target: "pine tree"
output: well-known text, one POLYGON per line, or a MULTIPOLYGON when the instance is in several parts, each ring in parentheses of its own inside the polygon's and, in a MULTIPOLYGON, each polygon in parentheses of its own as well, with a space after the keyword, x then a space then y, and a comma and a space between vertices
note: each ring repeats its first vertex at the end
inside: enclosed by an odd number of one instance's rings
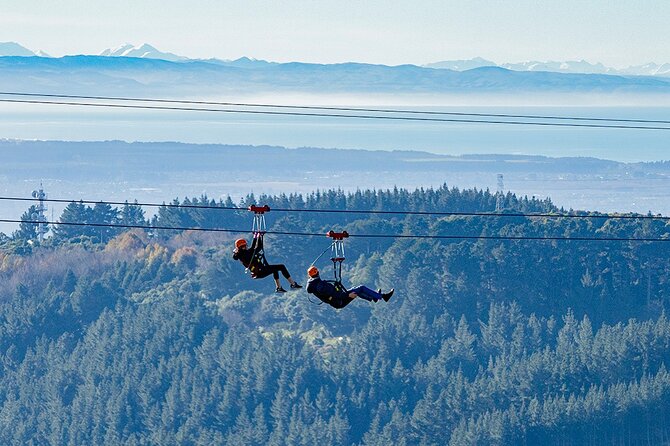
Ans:
POLYGON ((29 240, 36 240, 38 233, 37 235, 38 224, 34 223, 26 223, 29 221, 37 221, 38 210, 36 205, 31 205, 21 216, 21 222, 19 225, 19 229, 12 234, 14 239, 29 240))
POLYGON ((60 220, 61 223, 73 223, 71 224, 57 224, 53 231, 53 237, 56 242, 62 242, 76 237, 87 236, 95 236, 95 228, 85 225, 91 222, 92 213, 92 209, 81 202, 71 202, 66 206, 61 215, 60 220))
MULTIPOLYGON (((93 223, 101 225, 114 225, 118 223, 117 220, 119 210, 106 203, 96 203, 91 212, 90 219, 90 223, 93 223)), ((96 235, 99 235, 98 239, 100 243, 105 243, 123 230, 121 228, 100 226, 96 226, 95 229, 96 235)))
POLYGON ((146 226, 147 224, 144 211, 141 206, 139 206, 136 199, 133 204, 129 204, 126 200, 118 215, 118 222, 123 225, 140 226, 146 226))

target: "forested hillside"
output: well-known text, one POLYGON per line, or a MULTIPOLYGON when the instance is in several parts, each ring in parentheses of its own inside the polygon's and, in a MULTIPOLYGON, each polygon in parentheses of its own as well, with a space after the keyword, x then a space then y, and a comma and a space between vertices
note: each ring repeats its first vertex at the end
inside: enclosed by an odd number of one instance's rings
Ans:
MULTIPOLYGON (((14 234, 0 236, 0 444, 179 444, 302 445, 663 444, 670 441, 670 372, 670 321, 663 312, 670 298, 670 263, 665 242, 348 238, 344 276, 346 284, 397 289, 389 304, 356 300, 342 311, 311 302, 304 290, 275 294, 272 279, 252 280, 231 256, 235 233, 57 225, 48 239, 38 244, 34 225, 24 222, 14 234)), ((437 216, 271 211, 267 216, 270 231, 324 233, 331 228, 357 234, 487 235, 571 237, 668 238, 670 231, 663 219, 437 216)), ((240 203, 207 199, 175 199, 174 204, 232 207, 266 203, 272 208, 347 210, 494 212, 497 197, 487 191, 443 187, 436 189, 344 192, 332 190, 308 195, 248 196, 240 203)), ((59 221, 143 226, 251 229, 249 211, 162 206, 153 217, 137 206, 70 203, 59 221)), ((306 268, 329 244, 328 238, 267 234, 267 256, 270 262, 285 263, 295 278, 304 285, 306 268)), ((505 195, 503 213, 562 213, 549 201, 505 195)), ((327 271, 329 259, 316 263, 327 271)))

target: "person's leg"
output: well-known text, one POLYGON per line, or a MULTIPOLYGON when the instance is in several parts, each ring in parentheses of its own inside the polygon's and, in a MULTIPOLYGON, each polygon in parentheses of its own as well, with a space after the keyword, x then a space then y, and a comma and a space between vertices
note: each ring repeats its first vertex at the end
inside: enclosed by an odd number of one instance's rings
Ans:
POLYGON ((330 305, 337 309, 340 309, 345 307, 354 300, 356 300, 352 298, 347 296, 343 298, 334 299, 331 303, 330 301, 330 305))
POLYGON ((280 288, 282 288, 280 283, 278 271, 275 268, 272 273, 274 281, 275 281, 276 287, 279 291, 280 288))
POLYGON ((277 271, 281 273, 285 278, 289 279, 290 277, 290 275, 287 269, 284 264, 277 264, 279 265, 274 265, 277 269, 277 271))
POLYGON ((276 271, 281 272, 282 275, 287 279, 290 284, 292 288, 301 288, 301 286, 297 284, 295 280, 291 277, 289 272, 284 264, 278 264, 276 265, 270 265, 271 267, 276 268, 276 271))
POLYGON ((277 292, 282 288, 279 279, 279 275, 277 269, 275 265, 267 265, 261 270, 256 274, 255 278, 258 279, 264 278, 272 274, 276 287, 277 292))
POLYGON ((366 300, 375 302, 383 298, 381 294, 363 285, 360 285, 354 288, 350 289, 349 288, 349 292, 354 292, 358 296, 366 300))
POLYGON ((267 269, 262 269, 255 274, 254 278, 257 279, 261 279, 267 277, 273 273, 271 270, 267 269))

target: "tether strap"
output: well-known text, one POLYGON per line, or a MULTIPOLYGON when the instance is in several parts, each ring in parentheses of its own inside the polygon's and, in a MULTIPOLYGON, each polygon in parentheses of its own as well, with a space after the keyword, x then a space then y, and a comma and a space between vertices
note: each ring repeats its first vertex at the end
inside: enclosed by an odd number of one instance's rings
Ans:
POLYGON ((335 282, 341 285, 342 277, 342 263, 344 259, 338 258, 333 258, 334 274, 335 282))
POLYGON ((317 261, 330 249, 332 249, 333 244, 332 244, 329 246, 320 254, 314 260, 310 265, 310 266, 314 266, 317 261))

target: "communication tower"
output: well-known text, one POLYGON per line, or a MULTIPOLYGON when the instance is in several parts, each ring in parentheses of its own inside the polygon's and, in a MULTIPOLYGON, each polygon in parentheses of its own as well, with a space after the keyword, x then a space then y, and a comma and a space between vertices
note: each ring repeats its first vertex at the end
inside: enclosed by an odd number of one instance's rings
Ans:
POLYGON ((32 191, 32 197, 38 200, 38 204, 36 210, 31 217, 33 220, 38 222, 37 231, 37 236, 39 241, 42 242, 45 236, 48 231, 47 224, 47 220, 45 212, 47 211, 47 207, 45 203, 47 196, 43 189, 42 183, 40 183, 40 189, 32 191))
POLYGON ((497 174, 497 180, 496 203, 496 211, 500 211, 503 209, 504 205, 504 191, 503 174, 497 174))

